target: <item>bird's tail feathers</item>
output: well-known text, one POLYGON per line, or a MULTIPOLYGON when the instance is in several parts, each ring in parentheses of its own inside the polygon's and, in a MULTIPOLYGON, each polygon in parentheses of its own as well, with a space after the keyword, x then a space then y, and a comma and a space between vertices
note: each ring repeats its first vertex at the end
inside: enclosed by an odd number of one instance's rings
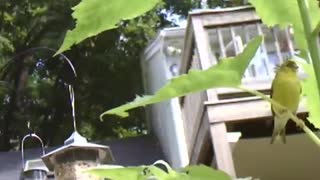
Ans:
POLYGON ((276 116, 275 117, 274 124, 274 128, 271 140, 271 142, 269 143, 273 144, 275 140, 282 139, 280 140, 284 143, 286 143, 286 125, 288 120, 282 119, 276 116))
POLYGON ((285 133, 286 129, 284 128, 282 129, 274 129, 270 143, 271 144, 273 144, 275 140, 281 139, 281 140, 285 145, 286 141, 286 131, 285 133))

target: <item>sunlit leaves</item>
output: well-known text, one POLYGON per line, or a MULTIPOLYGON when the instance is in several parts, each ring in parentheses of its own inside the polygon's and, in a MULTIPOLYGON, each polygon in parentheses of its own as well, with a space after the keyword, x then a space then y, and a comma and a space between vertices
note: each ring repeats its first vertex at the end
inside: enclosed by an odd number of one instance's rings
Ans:
POLYGON ((203 165, 197 166, 189 166, 185 168, 180 171, 176 171, 172 170, 168 164, 163 161, 159 161, 153 165, 148 166, 126 167, 103 167, 93 168, 84 172, 103 178, 107 178, 115 180, 152 180, 150 179, 157 180, 231 180, 231 178, 225 173, 203 165), (166 167, 166 171, 163 170, 157 167, 157 165, 162 164, 166 167))
MULTIPOLYGON (((12 42, 7 38, 4 36, 0 35, 0 52, 3 51, 5 51, 12 52, 14 49, 12 42)), ((1 56, 3 56, 2 53, 1 56)))
POLYGON ((309 112, 309 116, 308 119, 315 127, 320 128, 320 118, 319 120, 320 114, 319 108, 320 106, 320 101, 319 90, 317 86, 316 78, 313 67, 311 64, 303 63, 298 63, 303 66, 304 72, 308 74, 308 77, 302 81, 302 94, 307 97, 306 105, 309 112))
POLYGON ((76 18, 76 27, 72 30, 67 32, 64 41, 62 45, 56 54, 60 53, 69 49, 72 45, 77 44, 85 39, 96 35, 106 30, 112 29, 117 27, 116 25, 122 20, 131 19, 136 17, 144 13, 154 7, 159 1, 159 0, 120 0, 82 0, 78 5, 73 8, 74 11, 72 15, 75 20, 76 18))
POLYGON ((242 53, 235 57, 231 58, 223 59, 219 64, 208 69, 203 71, 199 70, 190 70, 188 74, 185 74, 173 79, 166 85, 162 88, 153 96, 149 96, 137 97, 134 101, 116 108, 107 111, 102 114, 101 117, 107 114, 111 114, 118 115, 124 117, 128 116, 127 111, 134 108, 151 104, 156 103, 167 100, 171 98, 183 96, 187 94, 204 90, 211 88, 220 87, 235 87, 242 83, 241 81, 243 74, 251 60, 254 56, 262 40, 262 37, 258 37, 253 40, 249 42, 246 48, 242 53))
POLYGON ((140 172, 143 172, 143 167, 141 166, 137 167, 125 167, 127 168, 120 167, 116 167, 104 168, 100 167, 91 169, 85 172, 94 175, 98 177, 105 177, 110 179, 119 180, 124 180, 131 179, 133 180, 138 178, 140 172))
POLYGON ((320 20, 317 25, 313 31, 312 32, 312 36, 318 36, 318 35, 320 31, 320 20))
POLYGON ((222 171, 214 170, 213 168, 202 165, 198 166, 190 166, 185 168, 184 171, 185 173, 186 171, 188 175, 190 180, 231 180, 231 179, 227 174, 222 171))

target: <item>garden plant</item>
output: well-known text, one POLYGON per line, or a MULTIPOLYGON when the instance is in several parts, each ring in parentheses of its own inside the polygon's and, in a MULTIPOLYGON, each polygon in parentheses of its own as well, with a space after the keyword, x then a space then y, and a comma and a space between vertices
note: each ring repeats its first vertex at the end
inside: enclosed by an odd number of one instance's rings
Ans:
MULTIPOLYGON (((313 124, 316 128, 320 128, 320 58, 320 50, 318 40, 318 35, 320 31, 320 19, 319 2, 316 0, 285 0, 277 1, 255 0, 248 0, 255 8, 257 13, 261 18, 263 23, 269 27, 279 26, 282 29, 290 26, 293 30, 295 42, 299 51, 298 57, 290 57, 294 60, 303 58, 306 62, 297 62, 303 67, 304 71, 308 76, 302 83, 302 96, 306 97, 306 104, 309 114, 308 121, 313 124)), ((101 120, 106 119, 105 115, 117 115, 123 117, 128 116, 128 110, 183 96, 187 94, 205 90, 210 88, 227 87, 237 88, 257 96, 280 108, 285 108, 277 102, 271 99, 267 96, 257 91, 244 88, 241 84, 241 80, 245 71, 260 45, 263 40, 263 36, 258 36, 249 42, 243 52, 237 56, 221 60, 220 63, 205 70, 190 70, 188 74, 184 74, 173 79, 155 94, 138 97, 131 102, 107 111, 100 115, 101 120)), ((68 32, 62 45, 57 54, 67 50, 73 45, 79 43, 86 38, 94 36, 103 31, 117 27, 117 23, 125 19, 131 19, 144 13, 154 7, 158 3, 158 0, 146 0, 142 1, 138 0, 110 0, 107 5, 104 0, 84 0, 72 9, 74 10, 73 16, 76 20, 76 28, 68 32)), ((180 171, 174 171, 164 161, 159 161, 153 165, 147 166, 116 168, 114 169, 102 168, 91 169, 86 172, 99 176, 117 180, 128 179, 134 180, 153 179, 167 180, 188 179, 215 179, 219 180, 232 179, 224 173, 205 166, 190 166, 180 171), (166 172, 157 167, 157 163, 165 166, 168 172, 166 172)), ((308 137, 320 148, 320 140, 318 136, 305 125, 305 123, 294 114, 290 112, 290 117, 297 125, 303 129, 308 137)))

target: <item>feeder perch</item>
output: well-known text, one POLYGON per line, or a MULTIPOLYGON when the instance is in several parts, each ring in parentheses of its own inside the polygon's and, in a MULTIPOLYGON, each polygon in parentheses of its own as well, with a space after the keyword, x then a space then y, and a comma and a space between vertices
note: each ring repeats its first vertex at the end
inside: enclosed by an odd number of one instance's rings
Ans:
POLYGON ((32 159, 25 161, 24 148, 24 143, 27 138, 34 138, 38 140, 41 144, 42 151, 42 155, 44 155, 45 154, 43 142, 40 137, 35 134, 27 134, 22 140, 22 148, 21 152, 22 160, 22 174, 21 179, 26 180, 46 180, 47 178, 48 169, 47 168, 41 159, 32 159))

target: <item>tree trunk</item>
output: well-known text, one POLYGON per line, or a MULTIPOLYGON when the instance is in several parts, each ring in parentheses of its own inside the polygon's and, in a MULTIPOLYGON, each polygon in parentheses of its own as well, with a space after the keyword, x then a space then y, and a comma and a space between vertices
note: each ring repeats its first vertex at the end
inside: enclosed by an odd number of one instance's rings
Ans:
POLYGON ((22 108, 21 105, 21 98, 27 82, 28 78, 29 71, 29 67, 25 65, 27 61, 32 61, 32 55, 28 54, 20 57, 22 59, 17 59, 14 64, 12 65, 16 67, 8 67, 11 68, 15 68, 17 69, 12 69, 10 70, 15 71, 14 76, 15 76, 14 81, 14 88, 10 96, 11 100, 10 101, 9 108, 7 112, 4 116, 4 118, 2 124, 2 128, 0 136, 0 151, 7 151, 11 149, 10 140, 12 132, 10 129, 12 123, 16 123, 17 119, 15 119, 14 114, 15 111, 22 108))

